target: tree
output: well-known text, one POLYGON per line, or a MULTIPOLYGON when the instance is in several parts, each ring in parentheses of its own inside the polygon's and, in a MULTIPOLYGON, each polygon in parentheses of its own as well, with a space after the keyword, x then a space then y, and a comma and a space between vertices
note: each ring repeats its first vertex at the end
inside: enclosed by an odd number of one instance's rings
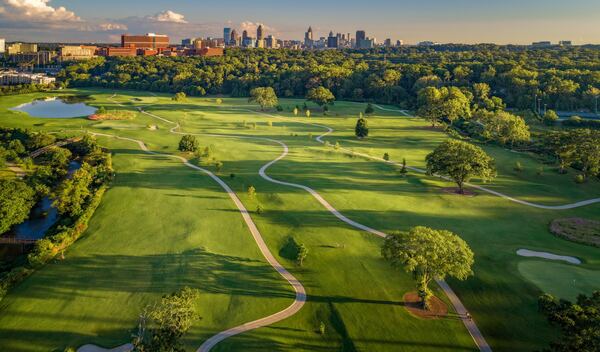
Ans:
POLYGON ((163 297, 159 304, 149 308, 141 315, 138 334, 134 338, 134 351, 139 352, 184 352, 185 350, 180 340, 193 324, 199 317, 196 308, 197 301, 199 297, 199 291, 186 287, 179 291, 163 297), (146 321, 147 317, 151 320, 154 326, 150 331, 150 336, 146 336, 146 321))
POLYGON ((199 145, 198 141, 196 137, 192 135, 183 135, 179 143, 178 150, 184 152, 196 152, 198 149, 199 145))
POLYGON ((417 292, 422 301, 423 309, 429 309, 429 300, 432 294, 428 286, 432 280, 444 280, 448 275, 460 280, 464 280, 473 273, 471 269, 474 262, 474 255, 467 243, 454 233, 444 230, 436 230, 426 227, 418 226, 413 228, 408 232, 399 232, 387 236, 381 250, 383 257, 395 267, 401 267, 407 272, 412 273, 417 282, 417 292))
POLYGON ((433 128, 439 120, 443 115, 442 114, 441 104, 443 100, 441 92, 437 88, 429 86, 419 91, 418 96, 418 105, 419 107, 417 113, 422 117, 430 120, 433 128))
POLYGON ((314 88, 309 90, 307 94, 306 99, 313 102, 322 107, 331 103, 335 101, 335 97, 331 91, 323 86, 318 86, 320 87, 314 88))
POLYGON ((360 117, 357 121, 355 128, 355 135, 359 138, 361 139, 367 137, 369 133, 368 123, 366 119, 364 117, 360 117))
POLYGON ((305 112, 305 116, 308 118, 310 118, 311 114, 311 111, 307 109, 305 112))
POLYGON ((295 116, 297 116, 299 112, 298 106, 297 108, 296 106, 293 110, 294 117, 295 116))
POLYGON ((93 179, 94 170, 89 164, 84 162, 81 167, 73 174, 71 178, 63 181, 59 186, 54 195, 54 200, 53 205, 61 214, 65 214, 71 217, 75 217, 79 215, 83 212, 86 203, 92 195, 90 189, 93 179))
POLYGON ((254 186, 249 186, 247 190, 248 196, 249 198, 254 199, 256 196, 256 190, 254 186))
POLYGON ((529 128, 524 119, 518 116, 503 111, 497 113, 485 114, 481 122, 484 124, 484 130, 482 134, 486 138, 495 140, 502 144, 507 144, 513 147, 515 143, 520 143, 529 142, 530 138, 531 138, 529 128))
POLYGON ((179 92, 175 94, 175 96, 171 99, 174 101, 180 102, 185 101, 187 96, 186 95, 184 92, 179 92))
POLYGON ((404 157, 402 161, 402 166, 400 170, 400 173, 402 177, 406 176, 406 175, 408 172, 407 167, 406 160, 404 157))
POLYGON ((367 115, 373 114, 374 113, 374 109, 372 104, 370 103, 368 103, 364 113, 367 115))
POLYGON ((480 147, 462 141, 450 140, 441 144, 431 153, 426 158, 428 175, 434 175, 447 176, 457 183, 459 189, 459 193, 464 194, 464 183, 475 177, 485 180, 493 179, 496 175, 496 172, 493 159, 484 152, 480 147))
POLYGON ((2 234, 9 230, 14 225, 19 224, 26 220, 29 216, 31 209, 35 203, 34 198, 35 194, 34 190, 22 181, 0 178, 0 234, 2 234))
POLYGON ((544 115, 543 118, 544 122, 548 125, 554 125, 559 119, 559 117, 557 113, 553 110, 547 110, 544 115))
POLYGON ((549 351, 558 352, 569 352, 573 351, 584 352, 591 352, 600 351, 600 291, 594 291, 591 296, 581 295, 577 297, 576 304, 563 299, 559 300, 548 294, 541 296, 539 300, 539 310, 545 314, 549 322, 560 329, 561 333, 560 338, 550 344, 549 351))
POLYGON ((389 153, 385 152, 383 156, 383 160, 387 161, 391 160, 390 159, 389 153))
POLYGON ((270 108, 275 107, 278 103, 278 99, 276 93, 272 87, 258 87, 250 90, 250 95, 249 102, 253 102, 257 103, 261 106, 261 110, 265 110, 266 108, 270 108))
POLYGON ((307 247, 303 244, 299 244, 297 248, 297 253, 296 262, 298 266, 302 266, 304 261, 306 258, 308 254, 308 250, 307 247))

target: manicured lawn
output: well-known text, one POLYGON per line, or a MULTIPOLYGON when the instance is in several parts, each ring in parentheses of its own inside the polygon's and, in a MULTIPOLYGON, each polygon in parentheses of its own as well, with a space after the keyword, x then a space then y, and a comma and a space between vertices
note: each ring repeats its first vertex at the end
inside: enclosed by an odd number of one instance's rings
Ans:
MULTIPOLYGON (((33 343, 37 351, 92 342, 110 346, 127 341, 142 307, 185 284, 203 291, 198 307, 202 317, 186 338, 191 351, 212 333, 275 312, 292 302, 292 291, 263 260, 233 204, 209 178, 164 157, 143 155, 134 143, 101 138, 101 142, 115 153, 116 180, 93 219, 86 236, 68 251, 66 260, 45 267, 9 294, 0 304, 0 348, 19 351, 33 343)), ((466 239, 476 254, 475 276, 464 282, 450 281, 495 350, 524 351, 543 348, 553 333, 537 310, 536 299, 543 290, 572 295, 567 281, 535 273, 547 265, 563 265, 518 257, 514 252, 521 247, 583 258, 577 290, 588 294, 599 285, 590 278, 600 270, 597 249, 564 241, 549 234, 546 227, 553 218, 573 216, 598 218, 600 204, 561 212, 533 209, 481 192, 473 199, 439 192, 451 184, 413 172, 401 179, 395 167, 343 154, 313 141, 324 129, 242 110, 258 110, 243 99, 225 99, 219 107, 212 98, 191 98, 178 104, 167 97, 141 92, 119 92, 114 99, 132 109, 146 105, 148 111, 182 124, 182 131, 265 137, 281 140, 290 147, 290 154, 266 171, 271 177, 312 187, 347 217, 382 231, 404 230, 417 224, 452 230, 466 239)), ((380 239, 349 227, 330 214, 305 191, 269 183, 258 175, 259 168, 282 153, 280 145, 262 140, 200 136, 201 147, 212 146, 215 158, 224 164, 220 174, 252 211, 260 201, 266 212, 252 215, 272 252, 305 284, 310 300, 298 314, 277 324, 229 339, 218 345, 215 351, 348 351, 473 350, 475 346, 459 319, 422 320, 410 316, 402 305, 402 295, 415 287, 409 275, 389 267, 379 256, 380 239), (310 249, 304 267, 298 268, 283 249, 290 236, 310 249), (258 200, 249 199, 245 190, 252 184, 258 191, 258 200), (316 333, 322 320, 327 325, 325 336, 316 333)), ((353 137, 355 120, 365 104, 336 102, 327 118, 315 110, 312 118, 299 120, 331 126, 336 131, 325 139, 334 144, 380 157, 387 151, 395 162, 406 158, 408 164, 423 168, 425 155, 448 136, 441 131, 430 129, 425 121, 382 111, 369 118, 370 138, 359 141, 353 137)), ((530 155, 516 154, 495 146, 484 146, 496 159, 500 177, 487 186, 512 196, 546 204, 563 204, 600 196, 598 182, 576 185, 570 176, 559 175, 549 168, 542 177, 535 174, 540 162, 530 155), (522 173, 512 170, 517 159, 526 167, 522 173)), ((0 98, 0 124, 55 131, 82 129, 144 140, 151 150, 174 154, 179 137, 168 133, 172 125, 140 113, 131 121, 106 121, 33 119, 4 109, 32 99, 36 94, 0 98), (147 125, 156 125, 158 130, 148 130, 147 125)), ((108 99, 113 91, 85 90, 94 94, 94 105, 123 110, 108 99)), ((291 109, 301 100, 280 100, 286 110, 279 115, 292 118, 291 109)))

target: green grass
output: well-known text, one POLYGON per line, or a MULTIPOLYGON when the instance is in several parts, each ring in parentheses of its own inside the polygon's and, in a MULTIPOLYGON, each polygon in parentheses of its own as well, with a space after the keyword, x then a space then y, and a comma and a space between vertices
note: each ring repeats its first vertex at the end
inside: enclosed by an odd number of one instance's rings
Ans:
MULTIPOLYGON (((93 219, 86 236, 70 250, 65 261, 48 265, 13 291, 0 305, 0 347, 18 351, 34 343, 36 351, 91 342, 110 346, 126 341, 143 306, 185 284, 202 289, 203 294, 198 306, 202 317, 186 338, 191 351, 210 334, 235 324, 267 315, 291 303, 291 290, 264 262, 234 206, 208 177, 164 158, 142 154, 135 144, 102 138, 101 142, 115 152, 116 180, 93 219)), ((266 137, 282 140, 290 147, 290 154, 267 171, 274 178, 311 186, 349 218, 386 232, 418 225, 449 229, 461 235, 476 252, 475 276, 464 282, 450 281, 495 350, 506 351, 542 349, 554 333, 537 310, 536 298, 544 290, 568 291, 569 281, 523 275, 520 264, 532 261, 516 256, 515 250, 523 248, 576 256, 585 260, 579 269, 597 276, 600 263, 595 249, 557 239, 548 232, 547 225, 555 217, 577 216, 597 219, 600 205, 559 212, 530 208, 481 192, 475 198, 464 198, 439 192, 450 184, 414 173, 402 179, 394 167, 360 158, 352 158, 309 139, 323 132, 322 128, 272 118, 235 109, 258 109, 242 99, 227 99, 218 107, 211 98, 190 98, 178 104, 167 96, 154 97, 145 92, 120 92, 116 99, 132 110, 142 105, 155 114, 181 123, 183 131, 266 137)), ((277 324, 229 339, 218 345, 216 351, 322 351, 474 350, 471 338, 458 319, 423 320, 410 316, 402 306, 401 296, 415 287, 409 275, 391 268, 379 256, 380 238, 357 231, 340 222, 304 191, 267 182, 258 176, 258 169, 281 153, 281 147, 268 141, 201 136, 200 146, 212 145, 224 166, 220 174, 252 211, 258 202, 247 197, 246 188, 253 184, 266 213, 253 216, 273 254, 305 284, 310 300, 298 314, 277 324), (301 269, 281 250, 290 236, 309 247, 309 256, 301 269), (327 325, 325 336, 316 333, 321 320, 327 325)), ((337 102, 327 118, 316 112, 308 121, 332 126, 336 131, 327 140, 380 158, 386 151, 395 162, 406 158, 409 165, 424 168, 424 156, 448 136, 421 120, 378 111, 369 121, 371 136, 358 142, 353 136, 355 120, 365 104, 337 102)), ((487 186, 515 197, 547 204, 562 204, 600 196, 598 182, 580 185, 548 168, 542 178, 534 174, 540 164, 534 156, 514 153, 495 146, 483 146, 497 161, 500 177, 487 186), (512 168, 519 159, 526 169, 518 174, 512 168)), ((144 140, 152 150, 175 154, 179 137, 167 133, 172 126, 142 114, 130 121, 106 121, 34 119, 19 113, 8 112, 4 109, 32 99, 36 94, 0 98, 0 124, 49 130, 85 129, 144 140), (146 125, 158 125, 158 131, 148 131, 146 125)), ((113 92, 87 89, 96 99, 92 104, 110 109, 124 109, 107 100, 113 92)), ((280 114, 291 118, 291 109, 302 100, 280 100, 286 110, 280 114)), ((582 280, 577 289, 590 294, 598 283, 582 280)))
POLYGON ((576 266, 566 264, 535 260, 520 262, 518 266, 519 271, 525 278, 538 286, 540 290, 551 294, 557 297, 574 301, 579 294, 584 294, 589 295, 589 287, 600 287, 600 275, 594 271, 580 268, 576 266))

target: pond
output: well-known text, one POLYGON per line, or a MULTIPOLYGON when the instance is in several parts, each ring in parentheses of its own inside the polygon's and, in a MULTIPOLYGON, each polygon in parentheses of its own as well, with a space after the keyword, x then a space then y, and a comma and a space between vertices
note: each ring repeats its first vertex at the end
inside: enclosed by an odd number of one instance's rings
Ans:
POLYGON ((11 110, 24 112, 33 117, 44 118, 72 118, 88 116, 94 114, 97 109, 82 102, 67 98, 57 98, 55 97, 42 100, 35 100, 30 103, 22 104, 16 107, 9 109, 11 110))
MULTIPOLYGON (((14 234, 16 239, 39 239, 43 237, 48 229, 49 229, 58 221, 59 215, 57 209, 52 206, 53 200, 48 197, 43 197, 35 206, 32 210, 29 219, 22 223, 14 227, 14 234)), ((74 172, 80 168, 81 164, 75 161, 70 161, 68 169, 68 177, 71 177, 74 172)))

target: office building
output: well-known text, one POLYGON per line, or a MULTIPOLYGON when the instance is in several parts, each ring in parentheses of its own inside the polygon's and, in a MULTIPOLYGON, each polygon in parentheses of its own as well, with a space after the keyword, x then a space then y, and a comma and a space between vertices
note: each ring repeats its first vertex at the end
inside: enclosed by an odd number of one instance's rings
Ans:
POLYGON ((384 44, 383 45, 388 48, 392 47, 392 40, 389 38, 388 38, 384 40, 384 44))
POLYGON ((533 42, 531 46, 534 47, 548 47, 552 46, 552 43, 549 41, 541 41, 537 42, 533 42))
POLYGON ((363 30, 357 30, 356 33, 355 41, 357 49, 362 47, 360 46, 362 41, 366 40, 366 32, 363 30))
POLYGON ((223 37, 225 46, 226 46, 230 45, 231 35, 232 30, 231 29, 230 27, 225 27, 223 33, 223 37))
POLYGON ((4 54, 5 52, 6 47, 6 43, 5 38, 0 38, 0 54, 4 54))
POLYGON ((396 45, 398 47, 400 47, 404 45, 404 44, 403 40, 397 40, 396 45))
POLYGON ((104 48, 100 51, 100 55, 110 57, 129 57, 136 56, 137 54, 137 49, 134 47, 106 47, 108 48, 104 48))
POLYGON ((564 41, 559 41, 559 45, 562 46, 571 46, 573 45, 572 41, 568 40, 562 40, 564 41))
POLYGON ((45 76, 44 74, 19 72, 12 70, 0 72, 0 85, 13 85, 30 84, 34 84, 47 85, 55 82, 57 78, 45 76))
POLYGON ((184 47, 190 47, 192 46, 195 39, 196 38, 187 38, 182 40, 181 45, 184 47))
POLYGON ((267 48, 274 49, 279 47, 278 42, 274 36, 273 35, 269 35, 265 40, 265 47, 267 48))
POLYGON ((169 47, 169 37, 166 35, 162 35, 151 33, 144 35, 122 35, 121 40, 121 47, 132 47, 146 49, 165 49, 169 47))
POLYGON ((93 46, 88 46, 80 45, 78 46, 61 46, 58 52, 60 62, 69 61, 83 60, 90 59, 96 56, 97 47, 93 46))
POLYGON ((9 59, 11 63, 14 63, 20 66, 42 66, 49 65, 53 63, 56 57, 56 53, 52 51, 37 51, 39 52, 27 53, 23 53, 10 55, 9 59))
POLYGON ((304 43, 305 47, 310 48, 313 46, 313 32, 312 27, 309 26, 309 27, 305 35, 304 43))
POLYGON ((239 35, 238 35, 236 30, 234 29, 233 29, 230 35, 229 41, 229 45, 232 46, 239 46, 240 44, 240 40, 239 35))
POLYGON ((334 35, 332 31, 331 30, 327 39, 327 47, 330 48, 338 48, 338 37, 334 35))
POLYGON ((264 39, 263 32, 263 28, 262 24, 258 26, 257 31, 257 41, 262 41, 264 39))
POLYGON ((254 38, 248 37, 246 36, 242 41, 242 46, 246 48, 252 48, 256 47, 256 41, 254 38))
POLYGON ((9 56, 10 55, 34 53, 38 51, 38 47, 37 44, 29 43, 14 43, 7 46, 6 51, 9 56))

